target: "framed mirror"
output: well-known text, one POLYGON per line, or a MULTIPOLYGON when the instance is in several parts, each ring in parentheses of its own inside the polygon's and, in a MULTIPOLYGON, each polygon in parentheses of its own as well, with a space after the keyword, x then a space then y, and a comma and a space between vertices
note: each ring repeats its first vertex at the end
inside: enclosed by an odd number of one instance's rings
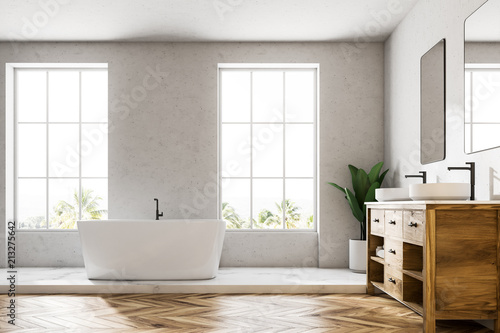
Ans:
POLYGON ((421 163, 426 164, 439 161, 445 159, 445 122, 446 102, 445 79, 445 38, 438 42, 427 52, 421 58, 421 125, 421 138, 420 142, 421 154, 421 163))
POLYGON ((464 107, 465 152, 469 154, 495 148, 500 146, 500 17, 500 0, 489 0, 465 20, 464 63, 464 77, 465 81, 464 94, 464 107))

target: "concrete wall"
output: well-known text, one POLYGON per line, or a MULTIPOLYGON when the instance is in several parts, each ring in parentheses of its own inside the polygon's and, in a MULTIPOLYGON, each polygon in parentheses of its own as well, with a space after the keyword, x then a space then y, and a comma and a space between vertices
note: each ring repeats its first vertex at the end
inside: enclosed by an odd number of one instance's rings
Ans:
MULTIPOLYGON (((5 63, 16 62, 104 62, 109 64, 109 218, 154 218, 154 197, 159 198, 165 218, 215 218, 218 214, 216 197, 208 195, 202 204, 195 201, 209 184, 213 184, 217 174, 217 63, 273 63, 320 63, 319 222, 319 233, 227 232, 225 240, 221 266, 301 266, 346 267, 348 262, 348 238, 358 238, 359 229, 341 193, 326 183, 332 180, 346 185, 351 181, 346 165, 350 163, 366 168, 383 159, 383 45, 379 43, 357 45, 358 49, 346 56, 344 43, 60 43, 0 43, 0 162, 4 166, 5 128, 5 63), (154 71, 159 86, 147 90, 147 97, 129 99, 145 86, 144 79, 154 71)), ((78 235, 74 232, 18 232, 18 266, 83 266, 78 235)), ((5 231, 5 210, 0 207, 0 230, 5 231)), ((3 167, 0 177, 0 188, 5 189, 3 167)), ((0 201, 5 203, 5 191, 0 192, 0 201)))

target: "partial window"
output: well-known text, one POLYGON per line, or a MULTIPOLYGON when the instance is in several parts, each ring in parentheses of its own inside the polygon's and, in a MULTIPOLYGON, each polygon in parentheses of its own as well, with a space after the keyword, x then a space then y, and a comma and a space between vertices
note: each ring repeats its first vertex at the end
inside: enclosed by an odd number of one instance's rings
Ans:
POLYGON ((304 229, 315 230, 316 202, 316 186, 318 65, 255 65, 257 66, 219 64, 219 87, 220 197, 220 213, 230 229, 276 229, 281 230, 304 229))
POLYGON ((14 184, 15 200, 14 206, 18 229, 74 229, 78 219, 107 219, 108 155, 108 138, 107 134, 108 112, 107 68, 16 68, 14 74, 14 117, 15 180, 14 184))
POLYGON ((497 64, 466 64, 465 73, 465 153, 472 153, 500 146, 500 66, 497 64))

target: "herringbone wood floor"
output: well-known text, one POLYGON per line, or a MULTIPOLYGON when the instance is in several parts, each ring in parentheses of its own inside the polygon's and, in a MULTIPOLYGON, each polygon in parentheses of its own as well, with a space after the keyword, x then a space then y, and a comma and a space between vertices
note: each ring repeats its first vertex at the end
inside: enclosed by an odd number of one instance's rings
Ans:
MULTIPOLYGON (((16 331, 41 333, 50 332, 184 332, 188 333, 201 332, 298 332, 360 332, 422 332, 422 318, 393 300, 382 296, 343 294, 320 295, 308 294, 289 295, 285 294, 275 295, 247 294, 240 295, 224 294, 129 294, 84 295, 16 295, 16 327, 7 323, 6 308, 10 299, 5 295, 0 295, 0 332, 12 332, 16 331)), ((444 322, 439 324, 438 332, 490 332, 490 330, 471 322, 444 322)))

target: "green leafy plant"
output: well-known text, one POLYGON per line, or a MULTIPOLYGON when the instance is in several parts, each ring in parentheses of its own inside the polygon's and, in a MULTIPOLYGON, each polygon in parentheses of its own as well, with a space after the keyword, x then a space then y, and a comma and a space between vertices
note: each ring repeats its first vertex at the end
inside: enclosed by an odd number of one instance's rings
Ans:
POLYGON ((339 186, 338 184, 329 182, 329 184, 335 187, 344 193, 354 216, 360 222, 361 232, 360 240, 366 240, 366 209, 365 202, 371 202, 376 201, 375 196, 375 189, 380 188, 381 185, 389 169, 385 170, 381 175, 380 173, 383 166, 383 162, 379 162, 367 173, 362 169, 358 169, 352 165, 348 165, 352 178, 352 183, 353 191, 346 187, 339 186))

